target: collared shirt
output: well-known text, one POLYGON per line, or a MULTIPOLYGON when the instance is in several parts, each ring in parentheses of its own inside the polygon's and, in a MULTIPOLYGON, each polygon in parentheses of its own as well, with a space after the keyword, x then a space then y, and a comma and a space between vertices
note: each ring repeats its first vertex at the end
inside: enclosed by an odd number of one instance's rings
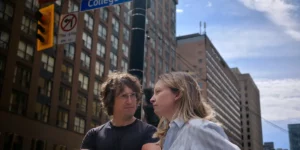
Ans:
POLYGON ((181 119, 178 118, 176 119, 171 122, 170 122, 168 131, 167 132, 165 140, 163 145, 163 149, 165 150, 169 150, 169 149, 173 143, 177 136, 178 131, 180 131, 180 130, 184 125, 184 121, 181 119))
POLYGON ((216 124, 212 122, 200 118, 198 119, 192 119, 185 123, 182 121, 177 119, 170 123, 170 129, 168 130, 166 138, 164 144, 163 150, 241 150, 237 146, 229 141, 227 136, 222 128, 216 124))

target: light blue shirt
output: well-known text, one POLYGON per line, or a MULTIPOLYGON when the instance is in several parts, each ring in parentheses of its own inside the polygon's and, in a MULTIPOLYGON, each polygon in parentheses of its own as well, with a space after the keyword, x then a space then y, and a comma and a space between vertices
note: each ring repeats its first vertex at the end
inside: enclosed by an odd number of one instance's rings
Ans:
POLYGON ((176 118, 178 119, 173 120, 169 125, 169 128, 167 132, 165 140, 163 145, 163 149, 165 150, 169 150, 169 149, 173 143, 177 136, 178 131, 180 131, 180 130, 183 126, 184 125, 184 121, 180 119, 176 118))
POLYGON ((202 119, 191 119, 186 123, 182 120, 176 119, 170 123, 170 127, 167 133, 163 146, 163 150, 239 150, 241 149, 229 141, 227 136, 222 128, 216 124, 212 122, 202 119))

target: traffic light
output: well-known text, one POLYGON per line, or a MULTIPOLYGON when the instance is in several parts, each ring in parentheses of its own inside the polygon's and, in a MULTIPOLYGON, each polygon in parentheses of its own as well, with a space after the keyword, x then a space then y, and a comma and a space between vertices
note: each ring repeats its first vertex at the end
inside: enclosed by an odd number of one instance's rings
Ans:
POLYGON ((50 5, 42 8, 38 11, 36 12, 35 17, 38 21, 37 30, 37 36, 36 34, 37 40, 37 51, 40 51, 49 48, 53 47, 54 31, 54 4, 52 4, 50 5))

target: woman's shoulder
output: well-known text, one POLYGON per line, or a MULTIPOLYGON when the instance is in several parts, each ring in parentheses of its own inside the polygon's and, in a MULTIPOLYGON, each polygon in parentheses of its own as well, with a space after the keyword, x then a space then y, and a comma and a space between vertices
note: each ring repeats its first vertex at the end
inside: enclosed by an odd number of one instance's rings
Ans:
POLYGON ((220 125, 214 122, 207 120, 199 118, 195 118, 197 119, 193 119, 189 120, 187 124, 190 128, 190 129, 199 130, 203 130, 213 132, 218 134, 227 139, 228 138, 223 129, 220 125))

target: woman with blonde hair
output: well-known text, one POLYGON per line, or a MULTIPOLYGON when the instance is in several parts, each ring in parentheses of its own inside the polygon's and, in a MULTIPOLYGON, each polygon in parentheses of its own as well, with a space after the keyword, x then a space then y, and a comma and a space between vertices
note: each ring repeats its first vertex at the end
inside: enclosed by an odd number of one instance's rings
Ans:
POLYGON ((221 126, 215 121, 215 114, 213 110, 203 99, 201 95, 201 91, 199 86, 195 79, 192 76, 185 72, 171 72, 160 76, 158 81, 155 85, 154 90, 154 94, 150 100, 154 107, 154 111, 161 119, 154 137, 159 137, 160 141, 159 142, 160 147, 164 150, 238 150, 239 148, 228 140, 228 138, 221 126))

